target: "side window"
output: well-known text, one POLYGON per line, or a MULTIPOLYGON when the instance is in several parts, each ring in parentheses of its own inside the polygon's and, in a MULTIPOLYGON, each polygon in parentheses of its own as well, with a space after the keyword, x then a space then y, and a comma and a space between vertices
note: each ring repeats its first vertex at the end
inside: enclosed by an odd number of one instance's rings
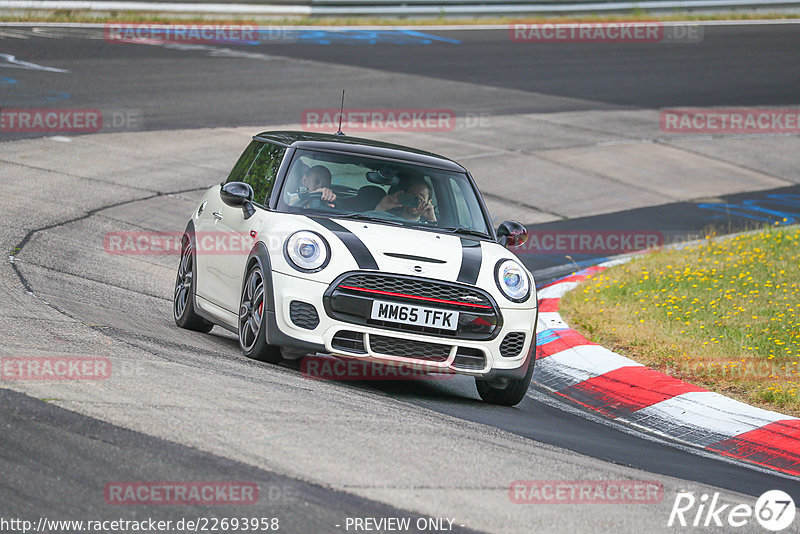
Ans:
POLYGON ((277 173, 286 151, 285 147, 275 145, 268 143, 264 143, 260 151, 250 167, 243 181, 249 184, 254 189, 254 201, 265 205, 275 183, 277 173))
POLYGON ((226 183, 235 182, 243 182, 246 174, 252 165, 262 146, 262 143, 257 141, 252 141, 242 154, 233 168, 226 181, 226 183))
POLYGON ((464 194, 461 188, 461 184, 456 180, 450 177, 450 184, 453 192, 455 203, 457 224, 461 226, 470 227, 471 223, 471 214, 464 198, 464 194))

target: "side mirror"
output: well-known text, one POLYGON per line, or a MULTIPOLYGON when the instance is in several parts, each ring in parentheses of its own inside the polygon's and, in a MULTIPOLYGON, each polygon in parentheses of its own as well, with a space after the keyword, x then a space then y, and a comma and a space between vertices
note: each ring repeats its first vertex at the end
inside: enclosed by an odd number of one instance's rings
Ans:
POLYGON ((242 207, 244 204, 252 201, 254 193, 252 188, 250 185, 243 182, 231 182, 225 184, 221 187, 220 196, 222 201, 226 204, 233 207, 242 207))
POLYGON ((499 225, 497 230, 498 242, 505 247, 515 247, 524 244, 527 240, 528 235, 527 230, 521 223, 514 221, 505 221, 499 225))
POLYGON ((234 207, 241 207, 243 211, 243 215, 245 220, 250 218, 256 212, 252 202, 254 194, 252 187, 248 184, 243 182, 231 182, 222 185, 220 193, 220 197, 225 204, 234 207))

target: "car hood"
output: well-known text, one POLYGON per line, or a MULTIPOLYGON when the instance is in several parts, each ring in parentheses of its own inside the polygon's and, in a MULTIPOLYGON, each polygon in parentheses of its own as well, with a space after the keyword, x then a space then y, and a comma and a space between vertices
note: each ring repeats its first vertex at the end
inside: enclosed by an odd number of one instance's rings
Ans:
MULTIPOLYGON (((333 221, 364 244, 363 250, 357 245, 352 245, 342 231, 333 231, 347 247, 360 267, 370 260, 365 255, 370 254, 380 271, 391 272, 455 281, 458 277, 463 262, 465 245, 480 251, 480 240, 471 238, 463 239, 456 235, 443 234, 406 227, 400 227, 349 220, 333 219, 333 221)), ((476 268, 480 267, 480 252, 469 255, 476 268)))

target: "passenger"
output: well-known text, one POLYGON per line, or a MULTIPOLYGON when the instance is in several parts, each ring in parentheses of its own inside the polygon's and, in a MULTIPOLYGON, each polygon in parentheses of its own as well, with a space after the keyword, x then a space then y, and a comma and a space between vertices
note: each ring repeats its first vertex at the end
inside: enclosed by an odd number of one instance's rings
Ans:
POLYGON ((392 187, 379 203, 375 209, 381 211, 385 211, 414 222, 435 222, 436 218, 434 208, 431 201, 432 189, 429 183, 423 177, 407 177, 401 179, 400 183, 392 187))

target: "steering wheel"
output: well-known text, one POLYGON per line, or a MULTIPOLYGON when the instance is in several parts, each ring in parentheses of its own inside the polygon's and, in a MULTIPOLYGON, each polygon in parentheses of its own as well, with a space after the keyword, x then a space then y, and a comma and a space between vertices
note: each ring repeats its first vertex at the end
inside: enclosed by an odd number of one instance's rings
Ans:
POLYGON ((308 192, 306 193, 300 193, 299 195, 300 201, 296 204, 298 207, 307 208, 317 209, 322 208, 328 208, 330 207, 326 202, 322 201, 322 192, 308 192))

